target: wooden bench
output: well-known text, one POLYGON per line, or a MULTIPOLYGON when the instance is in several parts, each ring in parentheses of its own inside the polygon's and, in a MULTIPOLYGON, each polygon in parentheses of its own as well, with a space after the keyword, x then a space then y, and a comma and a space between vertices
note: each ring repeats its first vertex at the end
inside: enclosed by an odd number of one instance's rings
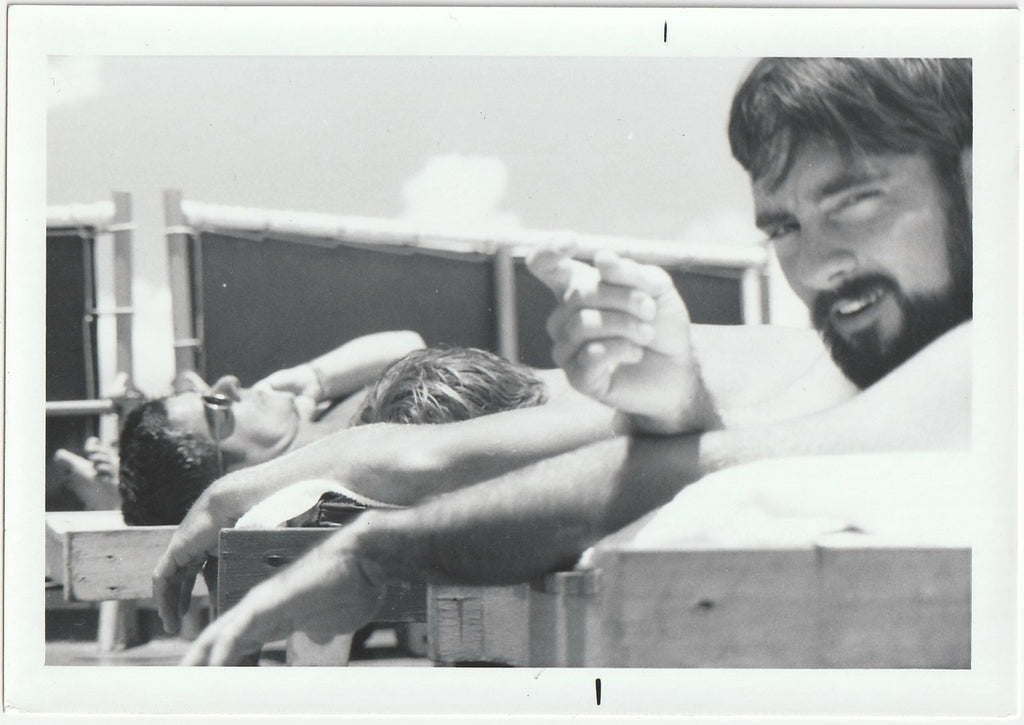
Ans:
POLYGON ((874 668, 969 668, 971 664, 971 551, 967 548, 920 547, 881 542, 864 535, 825 536, 816 546, 800 549, 762 550, 645 550, 619 544, 596 552, 590 569, 553 574, 537 582, 509 587, 430 586, 427 615, 430 656, 436 663, 480 662, 533 667, 874 668))
MULTIPOLYGON (((225 611, 238 602, 254 586, 268 578, 334 533, 337 529, 293 528, 264 530, 246 529, 223 529, 220 534, 217 580, 217 612, 225 611)), ((287 641, 285 658, 288 664, 298 666, 337 666, 347 664, 351 643, 351 634, 339 636, 326 645, 319 645, 301 633, 295 633, 287 641)), ((388 586, 381 611, 375 619, 375 623, 420 623, 426 620, 426 589, 424 585, 401 584, 388 586)))
MULTIPOLYGON (((437 664, 487 663, 523 666, 852 668, 969 668, 971 664, 971 550, 962 546, 918 546, 856 534, 823 536, 812 547, 779 549, 651 550, 620 541, 596 547, 587 569, 555 573, 535 582, 505 587, 395 585, 389 588, 379 622, 427 622, 429 657, 437 664)), ((47 575, 61 583, 66 601, 131 601, 151 598, 151 571, 175 527, 125 527, 117 512, 47 513, 47 575)), ((221 532, 217 599, 219 612, 237 603, 252 586, 269 577, 332 533, 328 529, 225 530, 221 532)), ((347 640, 332 649, 317 648, 299 638, 288 645, 290 664, 344 664, 347 640)), ((116 630, 100 634, 101 646, 117 647, 116 630)), ((207 593, 200 578, 193 595, 207 593)))
MULTIPOLYGON (((119 510, 107 511, 47 512, 45 516, 46 541, 45 546, 46 577, 60 585, 66 602, 100 602, 98 643, 101 651, 113 651, 137 643, 140 637, 133 622, 136 604, 152 600, 152 573, 159 558, 166 548, 176 526, 130 527, 124 524, 119 510)), ((207 594, 205 583, 199 577, 192 596, 201 598, 190 611, 194 613, 184 636, 192 636, 201 623, 199 614, 207 594)))

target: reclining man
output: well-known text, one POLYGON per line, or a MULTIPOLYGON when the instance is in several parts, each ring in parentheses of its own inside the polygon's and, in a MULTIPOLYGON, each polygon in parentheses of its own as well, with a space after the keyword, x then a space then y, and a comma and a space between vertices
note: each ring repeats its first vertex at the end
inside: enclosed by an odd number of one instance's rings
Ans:
MULTIPOLYGON (((300 629, 318 637, 356 629, 376 613, 385 582, 394 580, 491 584, 520 582, 572 564, 585 548, 672 498, 680 489, 712 472, 753 460, 800 455, 968 447, 970 442, 972 277, 971 198, 972 82, 970 60, 768 59, 757 64, 735 96, 729 126, 733 153, 751 175, 758 224, 775 244, 786 278, 811 311, 834 366, 816 340, 767 328, 714 329, 691 326, 684 305, 661 270, 602 255, 595 269, 552 253, 536 254, 531 267, 562 301, 549 323, 556 359, 576 387, 618 409, 633 431, 486 480, 481 468, 456 467, 440 485, 425 467, 423 489, 444 494, 407 510, 368 513, 250 594, 206 629, 185 658, 185 664, 228 664, 263 643, 300 629)), ((182 524, 154 572, 154 595, 168 631, 176 631, 197 571, 214 542, 213 530, 231 517, 245 491, 280 487, 279 479, 326 475, 360 486, 341 450, 327 444, 218 482, 201 498, 182 524)), ((448 426, 469 436, 514 414, 536 433, 546 422, 530 418, 544 407, 448 426)), ((376 442, 378 452, 415 444, 384 429, 376 442)), ((367 482, 370 491, 390 491, 389 474, 367 482)))
MULTIPOLYGON (((424 348, 422 337, 412 331, 388 331, 357 337, 305 364, 279 370, 249 388, 242 388, 235 376, 223 376, 211 388, 194 373, 179 375, 175 382, 175 395, 146 401, 127 415, 120 437, 118 485, 123 516, 128 525, 178 525, 194 501, 210 483, 225 472, 255 465, 348 427, 362 404, 366 386, 373 383, 385 367, 408 353, 424 348), (208 417, 216 412, 217 404, 230 405, 231 430, 212 431, 208 417)), ((96 456, 97 475, 106 470, 105 458, 96 456)))

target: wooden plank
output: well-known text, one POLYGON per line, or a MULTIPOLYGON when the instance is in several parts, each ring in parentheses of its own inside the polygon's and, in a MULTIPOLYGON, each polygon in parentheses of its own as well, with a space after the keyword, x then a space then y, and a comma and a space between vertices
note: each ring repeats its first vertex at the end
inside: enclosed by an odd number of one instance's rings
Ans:
POLYGON ((631 667, 814 667, 818 665, 816 625, 817 607, 816 561, 813 550, 731 551, 626 551, 610 552, 601 558, 601 631, 594 634, 605 639, 602 651, 608 660, 592 664, 631 667))
POLYGON ((467 664, 482 663, 512 665, 531 665, 529 627, 530 587, 527 583, 508 587, 488 587, 445 585, 429 585, 427 598, 428 654, 438 664, 467 664))
MULTIPOLYGON (((83 512, 51 512, 46 514, 47 575, 64 585, 65 598, 70 601, 101 601, 152 598, 152 572, 175 530, 175 526, 129 527, 124 524, 119 511, 87 511, 83 512)), ((205 585, 199 580, 194 595, 206 594, 205 585)))
POLYGON ((598 570, 555 574, 531 585, 508 587, 431 587, 428 614, 432 658, 443 663, 476 661, 535 666, 723 667, 818 668, 969 668, 971 623, 971 551, 965 548, 884 544, 862 535, 813 548, 784 550, 642 551, 626 547, 605 549, 591 559, 598 570))
POLYGON ((588 634, 595 622, 592 615, 596 612, 599 572, 583 570, 554 573, 535 583, 530 589, 529 620, 529 665, 534 666, 559 667, 582 667, 589 661, 599 661, 595 646, 600 642, 588 634))
POLYGON ((883 548, 836 546, 823 546, 818 549, 822 598, 822 658, 824 666, 852 668, 884 667, 889 668, 946 668, 965 669, 971 667, 971 550, 964 548, 883 548))
MULTIPOLYGON (((333 533, 335 529, 297 528, 269 529, 271 530, 223 529, 220 534, 218 574, 217 611, 222 612, 234 605, 253 587, 276 573, 333 533)), ((395 584, 388 585, 382 609, 375 620, 381 622, 426 621, 425 585, 395 584)))

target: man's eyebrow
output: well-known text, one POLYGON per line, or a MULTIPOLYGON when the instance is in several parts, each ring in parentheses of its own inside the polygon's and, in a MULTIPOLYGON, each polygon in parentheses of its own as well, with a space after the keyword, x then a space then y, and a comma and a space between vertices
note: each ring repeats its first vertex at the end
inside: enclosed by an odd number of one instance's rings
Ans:
POLYGON ((859 185, 879 181, 889 177, 889 172, 883 169, 862 168, 844 169, 840 174, 824 183, 817 191, 814 200, 819 201, 830 196, 859 185))

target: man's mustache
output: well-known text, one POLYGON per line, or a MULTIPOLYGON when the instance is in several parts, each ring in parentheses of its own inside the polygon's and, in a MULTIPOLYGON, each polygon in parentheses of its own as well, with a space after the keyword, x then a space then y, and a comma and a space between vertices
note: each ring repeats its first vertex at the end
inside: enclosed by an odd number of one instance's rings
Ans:
POLYGON ((823 330, 829 326, 832 309, 837 302, 845 298, 856 298, 864 296, 873 289, 880 288, 884 291, 893 292, 898 291, 898 286, 892 278, 881 274, 868 274, 846 280, 835 289, 820 292, 815 298, 812 305, 812 320, 816 329, 823 330))

